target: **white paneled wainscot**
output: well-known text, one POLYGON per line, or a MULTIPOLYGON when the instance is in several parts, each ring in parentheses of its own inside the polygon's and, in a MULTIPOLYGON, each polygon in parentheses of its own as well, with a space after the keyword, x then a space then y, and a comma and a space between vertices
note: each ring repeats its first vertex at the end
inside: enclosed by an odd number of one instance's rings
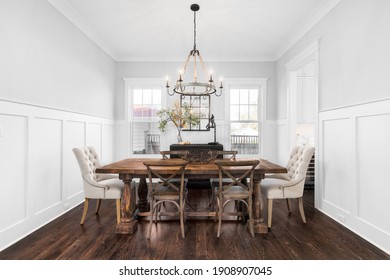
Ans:
POLYGON ((2 180, 1 184, 0 209, 1 216, 0 223, 0 251, 45 224, 82 202, 84 198, 80 171, 72 151, 72 147, 80 147, 86 145, 94 145, 99 153, 102 163, 107 163, 114 160, 115 124, 113 120, 50 108, 8 101, 0 99, 0 170, 2 180))
POLYGON ((387 252, 390 252, 390 220, 387 214, 387 206, 390 195, 389 178, 390 167, 389 163, 390 153, 390 100, 386 100, 320 112, 319 117, 319 187, 315 187, 318 193, 320 210, 387 252))

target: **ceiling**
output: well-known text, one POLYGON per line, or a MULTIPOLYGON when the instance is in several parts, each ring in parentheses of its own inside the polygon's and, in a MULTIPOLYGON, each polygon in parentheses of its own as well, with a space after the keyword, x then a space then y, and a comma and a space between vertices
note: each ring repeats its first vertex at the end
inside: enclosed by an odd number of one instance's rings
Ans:
POLYGON ((116 61, 183 61, 193 46, 193 13, 190 9, 190 5, 194 3, 199 4, 201 9, 196 13, 197 35, 197 46, 205 61, 272 61, 277 59, 341 0, 162 0, 48 0, 51 4, 112 57, 116 61))

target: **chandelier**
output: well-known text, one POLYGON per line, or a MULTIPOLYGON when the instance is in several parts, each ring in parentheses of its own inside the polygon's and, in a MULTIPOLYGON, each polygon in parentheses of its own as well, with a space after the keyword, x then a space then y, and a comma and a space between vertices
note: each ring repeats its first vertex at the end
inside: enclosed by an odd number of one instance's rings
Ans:
POLYGON ((168 80, 166 82, 167 93, 172 97, 175 93, 183 95, 192 95, 205 96, 209 95, 214 94, 218 97, 222 95, 222 88, 223 90, 222 80, 221 80, 218 92, 213 80, 212 73, 208 71, 199 51, 196 46, 196 13, 201 7, 197 4, 193 4, 189 7, 194 13, 194 43, 193 48, 190 52, 186 60, 182 69, 179 73, 179 77, 172 92, 169 91, 170 86, 168 80), (193 68, 194 76, 192 82, 184 82, 184 78, 190 61, 194 62, 193 63, 193 68), (205 75, 206 82, 198 82, 197 62, 199 62, 203 71, 205 75))

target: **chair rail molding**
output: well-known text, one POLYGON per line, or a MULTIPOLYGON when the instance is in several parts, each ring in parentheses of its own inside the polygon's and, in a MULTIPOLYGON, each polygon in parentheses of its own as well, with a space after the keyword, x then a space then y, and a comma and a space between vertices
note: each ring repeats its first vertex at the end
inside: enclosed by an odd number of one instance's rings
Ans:
POLYGON ((101 156, 102 162, 107 163, 115 159, 114 154, 116 133, 114 120, 60 109, 0 99, 0 153, 2 157, 0 164, 3 176, 3 184, 8 187, 0 198, 0 250, 4 249, 82 202, 84 198, 83 189, 77 162, 72 153, 72 148, 87 145, 94 145, 101 156))

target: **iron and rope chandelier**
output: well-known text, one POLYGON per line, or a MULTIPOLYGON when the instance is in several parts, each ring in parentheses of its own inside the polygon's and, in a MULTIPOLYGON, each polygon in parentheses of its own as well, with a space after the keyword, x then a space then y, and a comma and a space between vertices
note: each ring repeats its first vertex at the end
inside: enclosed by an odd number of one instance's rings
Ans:
POLYGON ((182 69, 179 73, 179 77, 171 93, 169 89, 170 87, 168 79, 166 83, 167 92, 171 97, 175 93, 183 95, 192 95, 205 96, 209 95, 214 94, 218 97, 222 95, 223 86, 221 80, 218 92, 213 80, 212 73, 208 72, 205 64, 196 45, 196 13, 201 7, 197 4, 193 4, 189 7, 194 13, 194 43, 193 48, 190 52, 186 60, 182 69), (191 60, 193 61, 194 78, 193 82, 184 82, 183 78, 184 79, 188 65, 191 60), (202 69, 208 82, 198 82, 197 62, 199 61, 202 69))

